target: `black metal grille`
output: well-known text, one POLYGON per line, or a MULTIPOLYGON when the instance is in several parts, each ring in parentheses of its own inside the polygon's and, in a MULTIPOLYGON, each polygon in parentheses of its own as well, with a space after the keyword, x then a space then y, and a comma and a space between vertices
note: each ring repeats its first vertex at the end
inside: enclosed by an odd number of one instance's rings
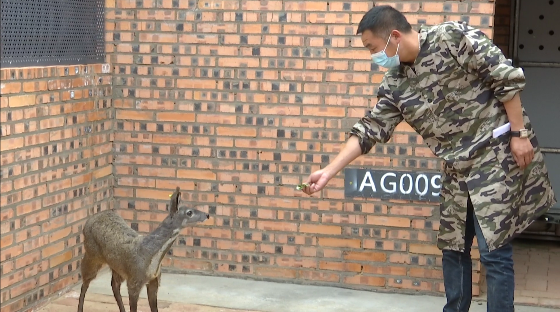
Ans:
POLYGON ((104 33, 105 29, 104 24, 105 19, 104 12, 105 0, 1 0, 1 67, 19 67, 98 63, 105 61, 104 33))

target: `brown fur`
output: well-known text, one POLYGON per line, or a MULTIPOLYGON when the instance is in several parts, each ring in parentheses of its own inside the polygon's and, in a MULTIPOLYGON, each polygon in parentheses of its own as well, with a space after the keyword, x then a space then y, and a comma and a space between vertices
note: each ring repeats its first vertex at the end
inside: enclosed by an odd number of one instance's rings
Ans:
POLYGON ((127 282, 128 293, 131 312, 137 312, 137 303, 141 289, 146 284, 147 292, 151 312, 157 312, 157 293, 160 282, 161 270, 161 262, 179 234, 180 230, 186 226, 209 219, 209 215, 203 212, 185 207, 179 208, 180 195, 178 186, 171 198, 170 205, 170 212, 157 229, 145 237, 135 231, 113 210, 104 211, 94 215, 87 220, 83 228, 85 253, 81 265, 82 278, 83 282, 79 299, 78 312, 83 312, 83 306, 85 295, 90 283, 97 275, 102 266, 106 264, 111 268, 112 274, 111 286, 120 311, 125 312, 120 291, 120 287, 123 281, 127 282))

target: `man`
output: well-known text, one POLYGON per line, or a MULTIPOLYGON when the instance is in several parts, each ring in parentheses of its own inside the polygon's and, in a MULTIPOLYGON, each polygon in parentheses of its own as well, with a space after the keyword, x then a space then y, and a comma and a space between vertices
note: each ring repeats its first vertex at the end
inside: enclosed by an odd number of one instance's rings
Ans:
POLYGON ((373 62, 388 69, 378 90, 378 103, 350 130, 350 136, 344 148, 328 166, 311 174, 303 191, 310 195, 323 189, 330 179, 358 156, 368 153, 376 142, 384 143, 389 140, 396 126, 404 120, 419 133, 436 156, 443 160, 444 166, 441 191, 440 224, 437 245, 443 252, 443 273, 447 302, 443 312, 469 311, 472 296, 471 245, 476 234, 482 262, 487 271, 488 295, 488 312, 514 312, 514 277, 511 240, 556 202, 542 155, 528 117, 521 105, 519 94, 526 83, 522 69, 513 67, 500 51, 481 31, 457 22, 446 22, 432 27, 422 26, 418 32, 413 30, 403 14, 389 6, 377 6, 365 14, 358 27, 364 46, 371 51, 373 62), (509 123, 512 130, 493 138, 493 130, 509 123))

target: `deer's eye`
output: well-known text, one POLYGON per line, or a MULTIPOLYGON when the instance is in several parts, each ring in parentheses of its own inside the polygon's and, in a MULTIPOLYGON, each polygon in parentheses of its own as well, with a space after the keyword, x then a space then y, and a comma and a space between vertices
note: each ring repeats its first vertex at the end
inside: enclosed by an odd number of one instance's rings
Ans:
POLYGON ((186 214, 188 217, 192 217, 193 213, 194 212, 190 210, 189 211, 188 210, 186 214))

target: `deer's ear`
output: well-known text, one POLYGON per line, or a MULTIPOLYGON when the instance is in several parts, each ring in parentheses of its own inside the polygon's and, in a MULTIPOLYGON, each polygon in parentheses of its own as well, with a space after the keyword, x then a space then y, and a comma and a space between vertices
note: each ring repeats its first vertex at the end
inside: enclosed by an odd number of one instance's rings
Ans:
POLYGON ((169 210, 171 215, 175 214, 178 210, 179 202, 181 194, 180 192, 180 188, 178 186, 175 191, 171 196, 169 210))

